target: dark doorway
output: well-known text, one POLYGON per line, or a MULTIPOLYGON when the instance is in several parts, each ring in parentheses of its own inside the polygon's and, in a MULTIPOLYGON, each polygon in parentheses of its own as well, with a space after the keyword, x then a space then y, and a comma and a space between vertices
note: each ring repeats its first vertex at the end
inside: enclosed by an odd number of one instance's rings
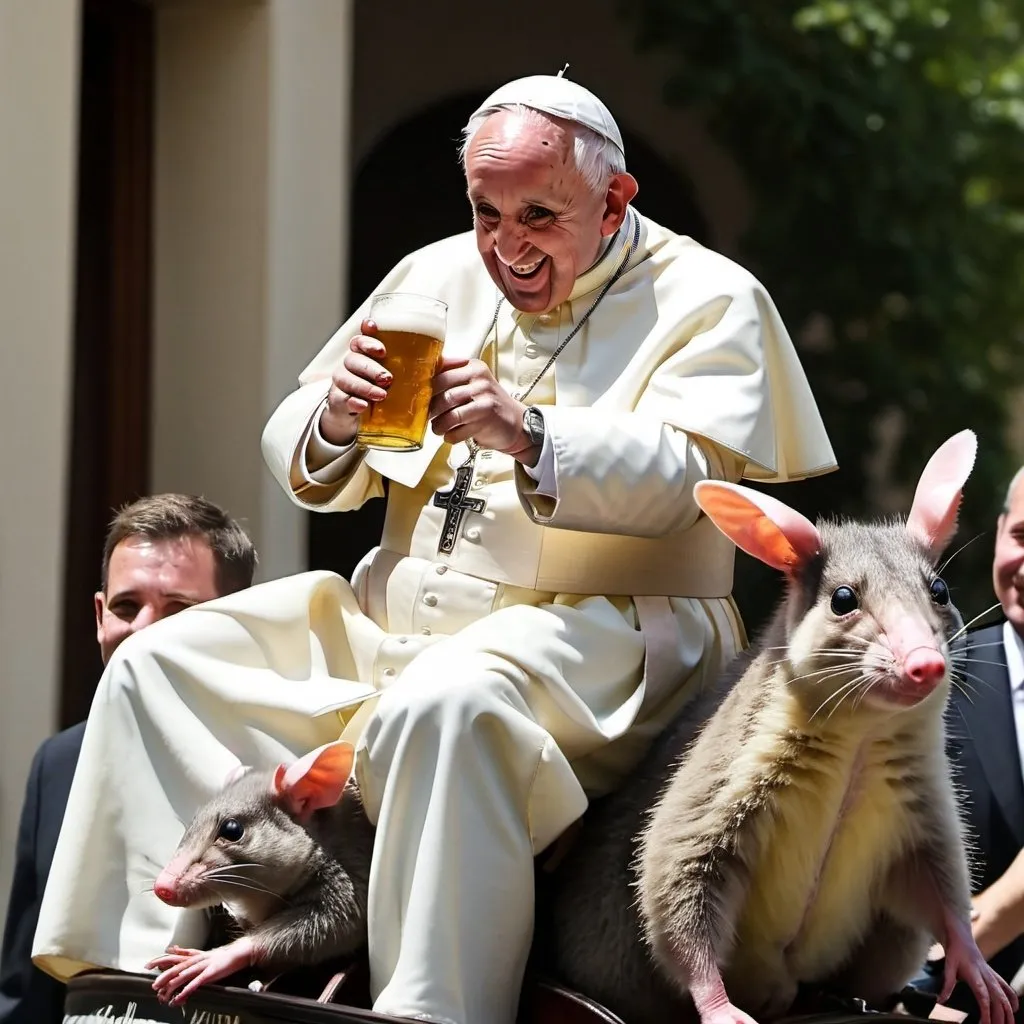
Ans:
MULTIPOLYGON (((488 89, 443 100, 402 123, 382 139, 357 169, 352 193, 350 301, 353 306, 372 291, 392 266, 403 256, 421 246, 471 227, 471 218, 456 152, 460 131, 470 112, 492 91, 488 89)), ((641 185, 636 208, 667 227, 703 242, 708 235, 705 223, 693 199, 688 182, 650 146, 621 125, 630 169, 641 185)), ((330 569, 348 577, 359 558, 380 539, 383 522, 384 501, 372 501, 356 512, 346 514, 342 521, 336 515, 311 513, 308 538, 309 568, 330 569)))
POLYGON ((72 433, 68 491, 60 725, 67 726, 85 718, 102 668, 96 644, 92 597, 100 582, 100 558, 105 530, 114 508, 147 492, 149 473, 152 98, 154 51, 152 7, 132 0, 86 0, 82 9, 81 42, 72 433))

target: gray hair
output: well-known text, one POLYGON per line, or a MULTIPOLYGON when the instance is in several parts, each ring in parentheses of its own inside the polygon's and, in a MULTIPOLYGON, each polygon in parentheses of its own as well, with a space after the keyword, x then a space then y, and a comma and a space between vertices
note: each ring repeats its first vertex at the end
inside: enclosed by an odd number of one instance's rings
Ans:
MULTIPOLYGON (((603 192, 612 176, 626 172, 624 155, 613 142, 579 122, 568 122, 574 132, 574 160, 576 168, 588 187, 595 192, 603 192)), ((561 119, 521 104, 501 104, 483 108, 472 116, 462 131, 459 153, 460 163, 465 171, 467 151, 476 133, 487 118, 505 109, 523 117, 546 118, 557 121, 561 119)))
POLYGON ((1014 492, 1017 487, 1024 479, 1024 466, 1019 468, 1010 482, 1006 492, 1002 509, 1002 513, 1005 514, 1009 512, 1012 499, 1014 492))

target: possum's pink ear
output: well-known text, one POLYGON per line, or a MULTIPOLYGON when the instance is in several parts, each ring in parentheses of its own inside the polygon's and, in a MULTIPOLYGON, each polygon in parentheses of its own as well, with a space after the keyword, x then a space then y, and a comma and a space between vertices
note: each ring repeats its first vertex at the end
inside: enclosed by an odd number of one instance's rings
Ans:
POLYGON ((338 740, 315 749, 289 766, 282 764, 276 768, 273 783, 276 793, 281 797, 289 812, 298 817, 306 817, 315 810, 334 805, 340 800, 351 773, 354 757, 354 748, 350 743, 338 740))
POLYGON ((239 779, 251 769, 251 766, 239 764, 228 771, 223 782, 223 786, 226 787, 239 779))
POLYGON ((906 526, 909 532, 924 544, 932 558, 938 558, 955 533, 963 486, 973 467, 977 451, 977 438, 972 430, 964 430, 950 438, 939 447, 929 460, 920 478, 906 526))
POLYGON ((701 481, 694 487, 694 495, 700 507, 723 533, 744 551, 775 569, 791 574, 821 550, 821 537, 815 526, 801 514, 777 500, 757 491, 735 484, 716 481, 701 481))

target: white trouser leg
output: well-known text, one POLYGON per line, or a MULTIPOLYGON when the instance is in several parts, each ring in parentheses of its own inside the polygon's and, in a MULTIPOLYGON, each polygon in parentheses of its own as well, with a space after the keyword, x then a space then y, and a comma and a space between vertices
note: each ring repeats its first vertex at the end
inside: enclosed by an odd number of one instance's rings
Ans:
POLYGON ((370 760, 359 782, 382 795, 369 894, 371 975, 377 1011, 400 1016, 420 1015, 454 1024, 512 1024, 533 928, 533 856, 586 809, 586 796, 553 740, 534 720, 518 689, 492 664, 493 656, 480 655, 451 677, 400 695, 399 688, 384 693, 365 737, 370 760))

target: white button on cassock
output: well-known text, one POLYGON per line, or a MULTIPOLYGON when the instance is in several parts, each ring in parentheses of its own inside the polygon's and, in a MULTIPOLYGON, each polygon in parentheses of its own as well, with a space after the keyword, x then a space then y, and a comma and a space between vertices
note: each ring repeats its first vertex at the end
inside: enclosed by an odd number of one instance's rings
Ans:
POLYGON ((480 531, 478 527, 470 527, 465 532, 466 538, 471 541, 478 541, 480 536, 480 531))

